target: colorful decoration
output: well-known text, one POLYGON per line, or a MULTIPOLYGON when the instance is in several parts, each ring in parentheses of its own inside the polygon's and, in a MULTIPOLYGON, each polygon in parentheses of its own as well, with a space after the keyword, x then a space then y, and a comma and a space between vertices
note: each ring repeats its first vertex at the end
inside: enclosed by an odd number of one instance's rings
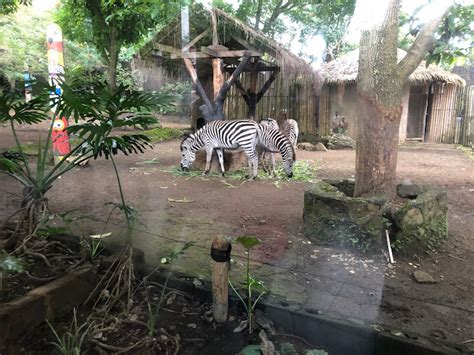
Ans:
MULTIPOLYGON (((61 96, 61 87, 60 87, 57 79, 64 74, 63 42, 62 37, 62 32, 59 26, 55 24, 48 25, 46 30, 48 55, 48 71, 51 83, 56 85, 56 94, 61 96)), ((68 134, 66 130, 68 124, 66 117, 55 118, 53 124, 52 138, 53 148, 53 153, 56 158, 57 159, 61 160, 63 156, 70 152, 70 146, 68 134)))
POLYGON ((68 135, 65 129, 67 126, 67 122, 66 118, 62 117, 61 119, 58 118, 54 120, 53 124, 52 133, 52 141, 54 149, 53 150, 54 155, 62 157, 70 152, 70 144, 68 135))

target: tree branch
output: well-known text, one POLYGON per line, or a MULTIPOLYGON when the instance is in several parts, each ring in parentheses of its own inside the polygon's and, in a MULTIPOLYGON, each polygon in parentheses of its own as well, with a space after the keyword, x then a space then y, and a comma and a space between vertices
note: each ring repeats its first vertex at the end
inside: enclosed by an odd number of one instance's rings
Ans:
POLYGON ((419 33, 410 49, 408 51, 405 57, 400 61, 398 65, 402 78, 407 78, 418 66, 426 55, 426 53, 432 49, 435 43, 435 39, 434 36, 435 32, 440 25, 443 17, 448 10, 448 7, 443 13, 429 22, 425 24, 419 33))

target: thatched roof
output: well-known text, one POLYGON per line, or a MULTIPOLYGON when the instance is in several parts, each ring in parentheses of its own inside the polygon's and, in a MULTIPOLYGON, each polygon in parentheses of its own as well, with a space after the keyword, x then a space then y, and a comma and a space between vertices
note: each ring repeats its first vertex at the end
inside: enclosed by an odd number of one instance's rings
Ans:
MULTIPOLYGON (((346 54, 331 62, 323 64, 319 72, 323 80, 323 84, 330 85, 336 85, 340 83, 355 83, 357 78, 358 70, 359 52, 358 48, 346 54)), ((444 70, 434 65, 430 65, 426 67, 425 62, 422 62, 409 77, 410 84, 415 85, 423 84, 433 82, 443 82, 460 86, 464 86, 465 82, 461 77, 457 75, 444 70)), ((397 56, 399 61, 406 55, 405 51, 398 49, 397 56)))
MULTIPOLYGON (((314 81, 313 85, 319 85, 319 75, 314 72, 310 64, 292 53, 277 42, 252 28, 243 22, 233 16, 228 14, 221 10, 214 8, 208 10, 198 4, 191 6, 190 15, 190 38, 191 40, 207 29, 211 28, 211 10, 216 15, 218 30, 219 43, 233 50, 243 50, 248 49, 241 43, 244 42, 262 54, 262 58, 266 61, 279 66, 281 75, 292 75, 294 80, 303 81, 301 82, 314 81)), ((156 34, 140 51, 140 54, 143 58, 152 53, 157 44, 162 44, 178 48, 182 48, 181 37, 181 25, 180 18, 178 15, 174 20, 156 34)), ((212 40, 210 31, 207 35, 197 42, 196 47, 211 45, 212 40)))

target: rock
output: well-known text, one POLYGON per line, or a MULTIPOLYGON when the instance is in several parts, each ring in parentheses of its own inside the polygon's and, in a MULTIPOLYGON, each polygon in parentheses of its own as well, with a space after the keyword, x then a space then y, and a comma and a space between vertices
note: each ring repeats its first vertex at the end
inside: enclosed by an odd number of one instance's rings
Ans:
POLYGON ((355 149, 356 145, 356 142, 350 137, 343 134, 335 134, 328 137, 328 139, 327 148, 336 150, 339 149, 355 149))
POLYGON ((415 280, 419 283, 432 284, 437 283, 437 281, 429 274, 423 271, 419 270, 413 272, 413 276, 415 280))
POLYGON ((302 143, 298 143, 297 146, 298 149, 310 151, 314 151, 316 150, 316 146, 314 144, 306 142, 302 143))
POLYGON ((409 255, 436 252, 448 237, 448 209, 447 196, 446 192, 438 189, 423 187, 421 192, 416 199, 410 200, 401 207, 391 213, 390 219, 397 231, 394 238, 394 246, 396 251, 402 251, 405 255, 409 255))
POLYGON ((353 247, 365 252, 376 249, 382 245, 381 232, 384 227, 383 210, 385 201, 382 197, 360 198, 352 198, 328 182, 320 181, 311 188, 305 191, 304 200, 304 211, 303 215, 305 236, 313 242, 346 247, 353 247))
POLYGON ((266 220, 263 219, 259 221, 260 226, 261 225, 265 225, 266 224, 266 220))
POLYGON ((403 198, 409 198, 413 199, 415 198, 423 192, 423 190, 419 185, 408 183, 403 183, 398 185, 397 186, 397 195, 403 198))
POLYGON ((198 326, 194 323, 190 323, 187 325, 189 328, 196 329, 197 327, 198 326))
POLYGON ((325 151, 326 153, 327 149, 323 143, 320 142, 316 144, 315 148, 317 148, 314 150, 321 151, 325 151))

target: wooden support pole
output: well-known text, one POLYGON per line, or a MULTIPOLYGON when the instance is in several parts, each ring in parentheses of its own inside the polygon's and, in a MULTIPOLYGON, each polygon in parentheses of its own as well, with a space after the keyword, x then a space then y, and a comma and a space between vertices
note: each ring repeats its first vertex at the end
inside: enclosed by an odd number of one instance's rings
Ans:
POLYGON ((206 108, 212 112, 213 110, 213 105, 207 96, 207 95, 199 80, 196 72, 195 69, 192 64, 191 60, 187 58, 183 58, 185 66, 189 73, 194 84, 195 84, 198 91, 205 104, 206 108))
POLYGON ((216 322, 221 323, 227 321, 228 311, 228 274, 230 259, 231 243, 222 237, 215 237, 212 243, 211 252, 211 256, 213 260, 212 265, 212 282, 213 304, 213 317, 216 322))
MULTIPOLYGON (((222 69, 221 59, 217 58, 212 59, 213 77, 213 97, 214 103, 217 98, 219 91, 223 85, 224 81, 224 77, 222 69)), ((217 28, 217 19, 216 14, 214 10, 212 10, 211 13, 212 38, 212 46, 218 46, 219 42, 217 28)))

